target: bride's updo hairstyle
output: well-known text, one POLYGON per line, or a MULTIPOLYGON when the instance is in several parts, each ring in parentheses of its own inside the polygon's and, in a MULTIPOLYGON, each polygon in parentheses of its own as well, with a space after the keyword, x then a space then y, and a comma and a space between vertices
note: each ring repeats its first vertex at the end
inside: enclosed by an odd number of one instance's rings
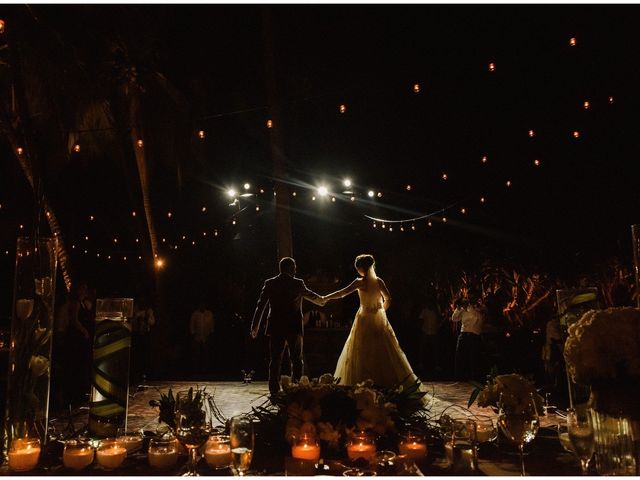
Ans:
POLYGON ((369 254, 363 254, 357 256, 355 260, 354 267, 355 265, 356 270, 365 272, 365 276, 369 271, 375 264, 375 260, 373 256, 369 254))

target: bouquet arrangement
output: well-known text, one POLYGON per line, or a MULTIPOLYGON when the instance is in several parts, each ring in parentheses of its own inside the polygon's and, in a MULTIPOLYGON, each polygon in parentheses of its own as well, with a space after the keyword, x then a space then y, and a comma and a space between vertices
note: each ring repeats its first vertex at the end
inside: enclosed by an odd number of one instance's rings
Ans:
POLYGON ((311 380, 304 376, 296 383, 286 376, 281 377, 282 391, 271 400, 271 405, 254 408, 254 413, 262 423, 283 425, 285 439, 290 442, 299 435, 309 433, 316 436, 331 449, 337 449, 354 430, 366 430, 374 432, 380 436, 394 435, 398 430, 418 421, 427 412, 423 405, 422 398, 426 393, 420 391, 420 381, 405 386, 401 385, 392 389, 376 388, 370 380, 354 386, 339 386, 331 374, 325 374, 317 379, 311 380))
MULTIPOLYGON (((524 411, 533 398, 537 410, 540 415, 544 415, 544 400, 537 392, 533 383, 520 375, 516 374, 497 375, 487 383, 482 390, 474 392, 476 394, 478 406, 483 407, 491 406, 496 407, 500 406, 506 411, 515 413, 524 411)), ((472 395, 471 404, 475 397, 472 395)))
POLYGON ((604 310, 591 310, 585 313, 577 322, 570 326, 568 331, 569 335, 565 344, 564 355, 568 371, 575 382, 590 385, 605 382, 626 381, 632 379, 640 379, 640 310, 628 307, 622 308, 611 308, 604 310))

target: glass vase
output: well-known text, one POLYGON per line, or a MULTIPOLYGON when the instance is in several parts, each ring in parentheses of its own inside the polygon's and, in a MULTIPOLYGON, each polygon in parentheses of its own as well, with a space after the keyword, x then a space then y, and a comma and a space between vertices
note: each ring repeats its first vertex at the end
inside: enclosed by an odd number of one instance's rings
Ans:
POLYGON ((17 241, 13 307, 12 315, 4 429, 3 455, 6 460, 11 445, 14 441, 38 438, 41 445, 45 446, 48 418, 53 320, 57 261, 56 256, 57 238, 39 238, 19 237, 17 241))
POLYGON ((599 475, 637 475, 637 453, 634 443, 633 422, 630 418, 610 415, 593 409, 592 418, 594 428, 596 469, 599 475))
POLYGON ((133 298, 116 298, 112 299, 96 299, 96 326, 93 344, 90 405, 89 420, 89 432, 91 436, 96 438, 115 437, 119 429, 126 431, 126 418, 127 414, 130 358, 131 336, 131 326, 128 320, 133 314, 133 298))

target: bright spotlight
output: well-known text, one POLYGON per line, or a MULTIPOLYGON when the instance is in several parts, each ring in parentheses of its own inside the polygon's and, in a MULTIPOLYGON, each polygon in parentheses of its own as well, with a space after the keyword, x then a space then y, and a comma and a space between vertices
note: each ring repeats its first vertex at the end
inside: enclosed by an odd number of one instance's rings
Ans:
POLYGON ((237 194, 237 192, 232 188, 227 191, 227 195, 231 198, 235 198, 237 194))
POLYGON ((250 188, 250 184, 249 183, 245 183, 244 185, 244 189, 247 190, 251 189, 250 188))
POLYGON ((155 266, 157 269, 161 269, 164 267, 165 263, 163 259, 161 258, 157 258, 155 261, 155 266))
POLYGON ((375 196, 375 192, 373 190, 369 190, 368 193, 368 197, 373 198, 375 196))
POLYGON ((322 197, 327 196, 329 192, 326 186, 319 186, 317 190, 319 195, 322 197))
POLYGON ((352 186, 352 184, 351 180, 347 178, 343 181, 343 185, 348 188, 352 186))

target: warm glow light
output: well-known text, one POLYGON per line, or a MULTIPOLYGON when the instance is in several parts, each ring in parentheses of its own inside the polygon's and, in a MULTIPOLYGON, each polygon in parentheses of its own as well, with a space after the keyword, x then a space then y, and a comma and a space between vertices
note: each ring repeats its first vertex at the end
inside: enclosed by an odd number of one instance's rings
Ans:
POLYGON ((613 96, 609 96, 608 99, 608 100, 611 105, 614 101, 614 97, 613 96))
POLYGON ((570 38, 569 43, 570 46, 576 46, 577 42, 575 37, 571 37, 573 38, 570 38))
POLYGON ((482 163, 487 163, 488 158, 487 157, 486 155, 481 157, 483 158, 481 159, 482 163))
POLYGON ((466 210, 463 206, 463 208, 460 209, 462 210, 460 210, 462 214, 466 214, 466 210))
POLYGON ((432 222, 430 221, 428 221, 428 226, 431 227, 432 227, 432 222))
POLYGON ((348 188, 352 186, 352 181, 348 178, 347 178, 343 180, 343 185, 348 188))
POLYGON ((92 215, 89 217, 90 221, 94 221, 94 218, 96 218, 92 215))
POLYGON ((528 132, 529 137, 534 137, 535 135, 535 134, 534 130, 530 129, 528 132))
POLYGON ((495 64, 492 62, 490 62, 488 68, 490 72, 496 71, 495 70, 495 64))
POLYGON ((447 222, 447 218, 446 217, 442 217, 442 222, 446 223, 447 222))
POLYGON ((572 136, 573 134, 573 137, 577 139, 578 138, 580 137, 580 132, 576 130, 577 131, 573 131, 572 136))
POLYGON ((234 189, 230 189, 227 191, 227 195, 231 198, 235 198, 237 194, 237 193, 234 189))
POLYGON ((590 107, 590 102, 588 101, 584 101, 583 104, 584 109, 589 109, 590 107))
POLYGON ((401 224, 400 231, 404 232, 404 226, 402 225, 401 224))
POLYGON ((86 242, 87 241, 89 240, 89 237, 87 236, 84 237, 86 242))
POLYGON ((80 144, 75 144, 73 148, 74 152, 79 153, 81 150, 80 144))
POLYGON ((383 194, 381 193, 383 192, 378 192, 377 195, 378 198, 381 198, 383 194))
POLYGON ((352 202, 355 201, 355 197, 353 196, 351 196, 350 199, 352 202))
POLYGON ((367 194, 369 196, 367 197, 373 198, 375 196, 375 192, 371 190, 369 190, 367 194))
POLYGON ((204 205, 201 209, 201 210, 204 214, 207 210, 207 209, 204 205))
POLYGON ((534 163, 535 166, 540 166, 541 163, 539 159, 535 159, 533 163, 534 163))
POLYGON ((255 210, 258 211, 260 211, 260 207, 258 206, 256 206, 255 210))
POLYGON ((251 186, 249 183, 244 183, 243 187, 245 190, 249 190, 251 186))
POLYGON ((448 179, 448 175, 445 173, 443 173, 441 177, 442 177, 442 179, 446 181, 448 179))
POLYGON ((512 183, 510 180, 507 180, 506 182, 506 186, 509 187, 511 187, 512 183))
POLYGON ((405 187, 407 191, 411 191, 412 187, 409 183, 408 185, 405 186, 407 187, 405 187))
POLYGON ((485 197, 481 197, 480 200, 481 203, 485 203, 485 197))
POLYGON ((236 225, 236 221, 235 218, 232 222, 233 225, 236 225))
POLYGON ((172 216, 172 212, 168 212, 167 215, 168 218, 171 218, 172 216))
POLYGON ((412 224, 411 229, 414 230, 416 229, 415 225, 412 224))
POLYGON ((206 135, 204 130, 199 130, 198 132, 198 136, 200 139, 204 139, 206 135))
POLYGON ((339 107, 339 112, 342 114, 346 112, 346 106, 345 104, 341 104, 339 107))
POLYGON ((132 211, 132 216, 135 217, 136 217, 136 212, 134 211, 132 211))
POLYGON ((17 147, 17 149, 16 150, 18 155, 22 155, 24 150, 23 149, 22 147, 17 147))
POLYGON ((413 85, 413 92, 416 93, 420 93, 420 85, 417 83, 413 85))
POLYGON ((0 34, 3 34, 5 30, 5 21, 1 19, 0 20, 0 34))
POLYGON ((373 228, 377 228, 377 226, 376 222, 373 222, 373 228))
POLYGON ((326 196, 328 194, 328 190, 326 186, 319 186, 317 190, 318 194, 322 197, 326 196))
POLYGON ((314 196, 312 196, 312 201, 315 201, 316 199, 316 197, 314 196))
POLYGON ((155 267, 158 269, 162 269, 164 267, 165 263, 163 259, 161 258, 157 258, 154 263, 155 263, 155 267))
POLYGON ((336 198, 334 197, 332 197, 331 201, 334 202, 336 202, 336 198))
POLYGON ((114 238, 113 241, 114 243, 118 243, 118 239, 116 238, 114 238))
POLYGON ((293 193, 292 191, 292 196, 295 196, 293 197, 297 196, 297 192, 295 190, 293 193))
POLYGON ((137 145, 140 149, 141 148, 144 146, 144 141, 142 139, 138 139, 137 141, 137 145))
POLYGON ((273 126, 273 121, 270 119, 268 119, 266 123, 267 128, 271 129, 273 126))

